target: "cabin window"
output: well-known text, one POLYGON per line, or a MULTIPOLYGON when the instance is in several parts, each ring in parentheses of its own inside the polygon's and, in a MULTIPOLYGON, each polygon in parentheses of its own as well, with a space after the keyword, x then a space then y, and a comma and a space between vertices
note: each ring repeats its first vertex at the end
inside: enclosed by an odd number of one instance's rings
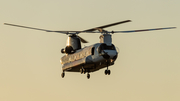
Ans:
POLYGON ((80 58, 83 58, 83 56, 84 55, 80 54, 80 58))
POLYGON ((74 56, 74 60, 76 60, 76 56, 74 56))
POLYGON ((91 55, 94 55, 94 48, 95 50, 94 46, 91 50, 91 55))
POLYGON ((86 56, 90 55, 89 54, 88 50, 86 53, 86 56))

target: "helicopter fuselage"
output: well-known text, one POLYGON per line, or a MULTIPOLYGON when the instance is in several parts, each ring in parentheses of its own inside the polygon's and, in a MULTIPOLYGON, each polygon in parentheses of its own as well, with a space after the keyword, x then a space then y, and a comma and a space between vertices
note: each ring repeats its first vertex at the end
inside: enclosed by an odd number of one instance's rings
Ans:
POLYGON ((76 72, 80 72, 81 69, 85 69, 88 72, 93 72, 98 70, 109 66, 114 64, 115 61, 117 57, 118 53, 116 50, 115 46, 113 44, 110 46, 109 46, 104 43, 96 43, 96 44, 82 48, 83 49, 76 50, 76 52, 72 54, 67 54, 62 57, 60 61, 62 65, 62 69, 63 71, 76 72))
POLYGON ((65 34, 69 35, 67 41, 66 47, 61 50, 61 53, 65 54, 67 54, 63 56, 60 61, 62 65, 62 69, 63 71, 61 75, 63 79, 65 75, 65 71, 74 72, 80 72, 85 74, 87 71, 87 77, 89 80, 90 76, 89 72, 93 72, 103 68, 107 67, 107 68, 105 71, 105 75, 110 75, 111 73, 112 72, 108 69, 108 65, 109 66, 113 65, 118 55, 118 53, 115 47, 112 43, 112 41, 111 34, 118 33, 128 33, 135 32, 152 31, 156 30, 173 29, 177 27, 156 28, 150 29, 137 30, 121 31, 107 31, 103 29, 105 28, 129 22, 131 22, 131 20, 124 20, 126 21, 122 21, 101 26, 85 30, 81 31, 56 31, 43 29, 30 27, 12 24, 6 23, 3 24, 8 25, 18 27, 31 29, 43 31, 48 32, 53 32, 65 34), (100 38, 100 43, 97 43, 93 45, 87 47, 81 48, 81 42, 84 43, 88 43, 88 41, 87 41, 78 35, 80 33, 101 33, 100 38))

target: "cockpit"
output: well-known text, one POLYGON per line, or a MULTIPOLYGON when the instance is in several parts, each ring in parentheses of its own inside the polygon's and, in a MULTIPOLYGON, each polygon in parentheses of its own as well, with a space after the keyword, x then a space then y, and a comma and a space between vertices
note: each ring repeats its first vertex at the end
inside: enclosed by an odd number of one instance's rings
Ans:
POLYGON ((102 50, 116 50, 115 46, 113 44, 110 46, 109 46, 105 44, 101 44, 98 49, 98 51, 100 54, 102 50))

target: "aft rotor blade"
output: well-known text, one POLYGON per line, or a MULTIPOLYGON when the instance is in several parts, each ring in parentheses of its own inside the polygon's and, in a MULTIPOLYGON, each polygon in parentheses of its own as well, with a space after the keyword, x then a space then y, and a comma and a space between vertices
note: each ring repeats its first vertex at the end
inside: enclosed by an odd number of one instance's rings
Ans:
POLYGON ((160 30, 169 29, 173 29, 177 27, 167 27, 165 28, 159 28, 149 29, 137 30, 123 31, 117 31, 107 32, 110 33, 126 33, 137 32, 150 31, 160 30))
POLYGON ((127 23, 127 22, 131 22, 131 20, 126 20, 124 21, 118 22, 106 25, 98 27, 92 28, 93 29, 84 30, 85 32, 88 31, 86 32, 95 31, 96 30, 105 28, 113 26, 120 24, 127 23))
POLYGON ((18 25, 6 23, 3 24, 8 25, 18 27, 31 29, 43 31, 49 32, 53 32, 67 34, 74 34, 82 32, 83 31, 56 31, 43 29, 30 27, 18 25))
POLYGON ((26 28, 30 29, 39 30, 43 31, 50 32, 51 30, 42 29, 30 27, 18 25, 6 23, 3 24, 8 25, 18 27, 26 28))
POLYGON ((82 43, 88 43, 88 41, 87 41, 81 37, 77 35, 80 39, 82 43))

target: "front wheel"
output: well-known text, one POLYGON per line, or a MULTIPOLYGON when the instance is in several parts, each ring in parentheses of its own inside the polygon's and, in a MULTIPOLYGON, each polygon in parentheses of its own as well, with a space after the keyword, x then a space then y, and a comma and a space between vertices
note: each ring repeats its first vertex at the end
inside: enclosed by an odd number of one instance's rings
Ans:
POLYGON ((111 73, 111 71, 109 69, 107 73, 109 76, 111 73))
POLYGON ((64 71, 61 75, 61 76, 63 79, 65 75, 64 71))
POLYGON ((106 76, 108 74, 108 70, 105 70, 104 74, 105 73, 106 76))
POLYGON ((105 75, 110 75, 111 73, 111 71, 109 70, 105 70, 104 74, 105 72, 105 75))

